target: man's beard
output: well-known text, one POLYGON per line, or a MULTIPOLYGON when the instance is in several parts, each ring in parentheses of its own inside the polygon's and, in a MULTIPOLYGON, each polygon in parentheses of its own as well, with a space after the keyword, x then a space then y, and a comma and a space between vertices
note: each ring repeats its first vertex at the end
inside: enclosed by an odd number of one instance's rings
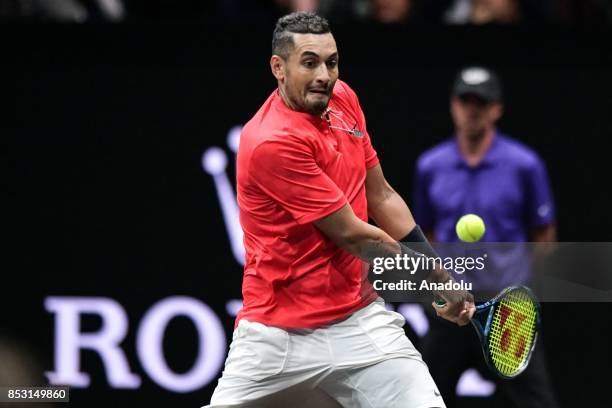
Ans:
POLYGON ((315 116, 320 116, 327 108, 329 104, 330 98, 328 94, 326 99, 317 99, 313 101, 309 101, 306 98, 305 108, 304 106, 306 112, 311 114, 315 116))
POLYGON ((325 102, 323 101, 319 101, 311 103, 307 108, 308 113, 313 114, 311 115, 319 116, 327 109, 329 102, 329 97, 325 102))

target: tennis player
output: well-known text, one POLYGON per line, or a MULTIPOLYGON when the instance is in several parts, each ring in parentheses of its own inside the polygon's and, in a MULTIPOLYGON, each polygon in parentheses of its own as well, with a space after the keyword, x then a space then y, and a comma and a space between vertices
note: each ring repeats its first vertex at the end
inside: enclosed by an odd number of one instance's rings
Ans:
MULTIPOLYGON (((383 251, 399 253, 403 249, 396 241, 427 242, 404 201, 386 181, 366 128, 365 119, 355 92, 339 79, 339 54, 327 21, 312 13, 297 12, 280 18, 274 31, 270 67, 279 85, 243 130, 237 157, 237 191, 246 252, 243 292, 244 305, 238 316, 225 368, 212 397, 210 407, 326 406, 398 408, 432 408, 445 406, 425 363, 402 329, 405 321, 401 315, 387 310, 363 273, 362 260, 371 260, 371 254, 383 251), (368 224, 368 216, 375 220, 378 227, 368 224)), ((435 309, 439 316, 460 325, 466 325, 474 312, 473 297, 467 291, 444 291, 440 293, 448 302, 445 307, 435 309)), ((451 279, 447 271, 435 270, 429 278, 437 283, 451 279)))

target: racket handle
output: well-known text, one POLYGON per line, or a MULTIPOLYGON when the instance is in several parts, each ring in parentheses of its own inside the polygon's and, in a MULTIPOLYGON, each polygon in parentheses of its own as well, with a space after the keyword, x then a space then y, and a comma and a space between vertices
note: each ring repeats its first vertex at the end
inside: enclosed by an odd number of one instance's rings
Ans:
POLYGON ((447 301, 435 293, 434 296, 434 304, 438 307, 442 307, 446 305, 447 301))

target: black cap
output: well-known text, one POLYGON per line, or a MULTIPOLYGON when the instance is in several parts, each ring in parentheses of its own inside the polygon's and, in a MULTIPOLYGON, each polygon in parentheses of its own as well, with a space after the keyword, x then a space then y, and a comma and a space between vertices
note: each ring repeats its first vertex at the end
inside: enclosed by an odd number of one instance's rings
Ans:
POLYGON ((502 102, 502 91, 500 82, 496 73, 489 69, 478 66, 472 66, 460 70, 456 77, 453 87, 452 96, 460 96, 468 94, 476 95, 487 102, 502 102))

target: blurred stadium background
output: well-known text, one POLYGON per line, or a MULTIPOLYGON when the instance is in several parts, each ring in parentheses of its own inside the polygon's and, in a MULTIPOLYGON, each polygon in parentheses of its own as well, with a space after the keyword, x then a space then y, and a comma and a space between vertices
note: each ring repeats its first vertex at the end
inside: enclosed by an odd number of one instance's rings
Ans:
MULTIPOLYGON (((233 326, 233 317, 240 304, 241 266, 233 183, 235 146, 239 130, 276 86, 267 66, 274 19, 292 9, 313 9, 330 18, 342 57, 341 75, 359 94, 373 140, 391 184, 410 202, 414 162, 420 152, 451 135, 447 96, 456 70, 466 64, 485 64, 500 72, 506 93, 506 113, 499 127, 536 149, 548 165, 558 209, 559 236, 562 241, 609 241, 612 227, 608 140, 612 134, 610 115, 612 103, 612 2, 604 0, 353 0, 317 1, 23 0, 0 1, 0 88, 3 92, 1 128, 6 181, 3 191, 5 236, 0 301, 0 385, 71 384, 71 407, 152 405, 195 408, 208 402, 219 374, 233 326)), ((545 341, 554 384, 564 408, 599 404, 606 376, 603 359, 609 359, 609 339, 584 329, 609 323, 611 304, 544 304, 545 341)), ((476 377, 467 376, 460 390, 464 407, 505 407, 509 403, 476 377)), ((408 334, 418 344, 422 328, 418 308, 396 306, 409 316, 408 334)))

